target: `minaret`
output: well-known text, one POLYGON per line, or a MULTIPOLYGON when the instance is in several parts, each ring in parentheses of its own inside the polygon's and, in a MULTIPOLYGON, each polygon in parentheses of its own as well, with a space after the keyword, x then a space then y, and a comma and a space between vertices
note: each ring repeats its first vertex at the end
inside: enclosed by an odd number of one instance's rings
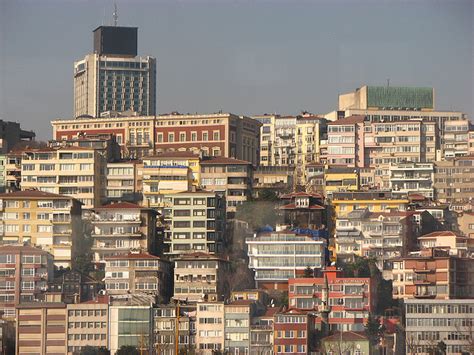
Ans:
POLYGON ((327 275, 328 274, 324 273, 324 282, 321 294, 321 299, 322 303, 319 307, 319 311, 321 319, 321 331, 323 336, 327 336, 329 332, 329 313, 331 312, 331 308, 329 304, 329 289, 327 275))

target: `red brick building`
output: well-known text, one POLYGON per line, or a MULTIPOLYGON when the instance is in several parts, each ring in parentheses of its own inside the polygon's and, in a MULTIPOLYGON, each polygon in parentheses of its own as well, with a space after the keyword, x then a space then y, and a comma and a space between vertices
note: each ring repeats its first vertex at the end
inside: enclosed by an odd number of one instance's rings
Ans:
POLYGON ((248 117, 235 115, 230 113, 200 114, 185 114, 176 114, 153 116, 141 116, 102 118, 83 118, 72 120, 58 120, 52 121, 53 131, 53 139, 58 140, 69 140, 80 135, 93 135, 109 133, 116 136, 116 141, 121 147, 124 156, 137 158, 166 151, 202 151, 204 155, 229 157, 249 161, 254 164, 258 164, 259 137, 261 124, 257 121, 248 117))
POLYGON ((313 337, 314 337, 316 313, 294 309, 289 309, 289 310, 275 314, 274 319, 274 354, 281 354, 285 353, 298 354, 309 354, 314 344, 313 337))
MULTIPOLYGON (((326 268, 323 272, 327 279, 328 288, 329 318, 329 327, 333 330, 356 331, 362 331, 364 323, 368 316, 369 312, 375 311, 376 303, 376 283, 369 278, 342 277, 340 270, 333 266, 326 268)), ((289 306, 304 310, 318 310, 325 298, 325 280, 323 276, 318 278, 294 278, 288 280, 289 290, 289 306)), ((320 323, 321 319, 319 317, 315 322, 320 323)))

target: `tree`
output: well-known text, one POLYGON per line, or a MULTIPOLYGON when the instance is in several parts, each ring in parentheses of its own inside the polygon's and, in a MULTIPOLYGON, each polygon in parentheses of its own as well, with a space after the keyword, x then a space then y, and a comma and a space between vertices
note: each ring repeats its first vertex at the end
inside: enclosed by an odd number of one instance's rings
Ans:
POLYGON ((135 347, 133 346, 123 345, 116 353, 116 355, 140 355, 140 354, 139 350, 135 347))
POLYGON ((104 347, 100 347, 86 346, 81 349, 80 355, 110 355, 110 351, 106 348, 104 347))
POLYGON ((381 324, 380 319, 381 318, 375 317, 370 313, 369 314, 368 319, 366 324, 365 325, 365 332, 370 341, 371 345, 377 345, 381 342, 380 341, 383 336, 385 330, 385 326, 381 324))
POLYGON ((256 200, 261 201, 279 201, 279 199, 275 191, 268 189, 264 189, 259 192, 258 197, 256 200))
POLYGON ((309 278, 314 277, 314 273, 313 269, 309 266, 308 265, 304 271, 304 277, 309 278))

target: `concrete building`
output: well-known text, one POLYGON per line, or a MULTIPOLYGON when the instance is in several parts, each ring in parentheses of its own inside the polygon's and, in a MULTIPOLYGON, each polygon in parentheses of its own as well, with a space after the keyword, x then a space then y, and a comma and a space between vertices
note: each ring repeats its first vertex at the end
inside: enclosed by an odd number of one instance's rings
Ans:
POLYGON ((474 155, 474 127, 471 127, 468 133, 468 155, 474 155))
POLYGON ((153 296, 140 294, 135 295, 131 294, 112 297, 109 306, 108 330, 109 334, 108 341, 108 348, 112 354, 116 354, 117 350, 124 346, 131 346, 137 348, 139 352, 148 351, 152 346, 154 342, 153 329, 153 296))
POLYGON ((54 280, 48 283, 48 292, 56 293, 61 295, 62 302, 69 304, 73 303, 84 302, 95 299, 103 287, 102 281, 99 281, 87 275, 81 273, 75 270, 66 270, 54 278, 54 280))
POLYGON ((391 164, 389 170, 390 171, 389 186, 394 194, 399 194, 408 195, 416 193, 432 199, 434 198, 434 191, 433 187, 434 179, 434 168, 433 163, 405 163, 391 164))
POLYGON ((293 309, 288 310, 275 314, 274 321, 274 354, 281 354, 288 353, 301 355, 310 353, 315 350, 312 340, 315 330, 315 321, 316 313, 293 309))
POLYGON ((469 154, 469 131, 472 124, 470 121, 464 118, 459 119, 446 121, 444 124, 444 127, 442 139, 443 139, 442 150, 443 158, 447 159, 467 155, 469 154))
POLYGON ((252 194, 253 170, 251 162, 229 158, 217 157, 216 158, 206 159, 201 162, 201 184, 203 188, 225 195, 226 201, 226 209, 227 215, 231 218, 234 216, 238 205, 242 204, 250 198, 252 194))
POLYGON ((92 148, 70 147, 55 148, 33 149, 25 150, 22 155, 22 169, 21 173, 22 177, 21 188, 25 190, 37 189, 45 192, 71 196, 77 199, 83 204, 83 208, 91 208, 99 206, 104 199, 105 189, 105 176, 104 176, 106 164, 104 157, 99 154, 99 152, 92 148))
POLYGON ((325 195, 330 198, 334 192, 343 191, 356 191, 360 189, 360 178, 359 173, 360 169, 358 168, 343 166, 331 165, 327 165, 324 170, 324 184, 323 186, 325 195))
POLYGON ((163 302, 167 302, 171 295, 169 291, 171 283, 171 266, 169 262, 147 253, 129 253, 125 255, 111 256, 105 258, 106 262, 105 269, 105 288, 108 294, 112 295, 135 294, 142 293, 152 295, 163 302))
POLYGON ((325 167, 323 163, 310 163, 306 165, 306 191, 324 194, 325 190, 325 167))
POLYGON ((196 351, 204 355, 210 355, 215 353, 215 351, 224 351, 224 331, 225 327, 224 312, 224 302, 204 302, 198 304, 196 310, 196 351))
POLYGON ((108 313, 109 301, 108 297, 101 295, 97 299, 84 302, 67 305, 67 355, 73 355, 80 352, 84 347, 88 346, 100 348, 101 347, 107 348, 108 342, 108 313))
POLYGON ((472 340, 473 327, 474 323, 474 299, 468 299, 459 300, 453 299, 445 300, 421 299, 406 299, 404 302, 405 314, 405 334, 406 352, 426 355, 432 354, 438 343, 442 341, 446 346, 446 354, 468 354, 474 351, 472 340))
POLYGON ((83 252, 83 248, 81 244, 82 234, 81 207, 79 201, 71 197, 35 190, 24 190, 0 195, 0 207, 2 214, 0 218, 2 225, 1 231, 3 244, 19 244, 28 243, 42 248, 50 252, 54 258, 54 262, 57 267, 71 267, 76 256, 83 252))
MULTIPOLYGON (((333 331, 364 331, 364 325, 370 313, 375 311, 377 299, 377 283, 369 278, 345 277, 342 276, 342 270, 332 266, 328 266, 323 271, 323 277, 313 278, 294 278, 288 280, 289 290, 289 307, 305 310, 318 310, 324 301, 324 289, 326 280, 329 288, 329 292, 328 296, 330 309, 329 318, 329 328, 333 331)), ((319 325, 321 322, 321 318, 317 317, 316 321, 319 325)))
POLYGON ((176 341, 178 341, 180 352, 188 353, 195 348, 196 340, 196 305, 181 305, 169 304, 161 304, 154 307, 154 348, 157 354, 168 355, 175 355, 176 351, 176 341), (175 334, 178 327, 179 333, 175 334))
POLYGON ((32 302, 18 305, 16 309, 16 354, 67 354, 67 313, 66 304, 59 302, 32 302))
POLYGON ((48 288, 48 281, 51 281, 53 277, 53 256, 47 252, 40 249, 29 246, 17 246, 9 245, 0 247, 0 309, 3 313, 3 317, 7 319, 15 317, 15 307, 21 303, 32 302, 41 298, 48 288))
POLYGON ((131 251, 141 251, 154 253, 158 248, 158 242, 156 236, 156 219, 157 213, 155 210, 136 205, 128 202, 114 203, 91 210, 90 221, 93 229, 91 235, 93 242, 91 249, 93 256, 93 262, 97 264, 104 264, 106 257, 122 255, 127 255, 131 251))
POLYGON ((118 162, 107 163, 106 186, 106 199, 107 203, 116 202, 126 202, 137 203, 141 202, 143 197, 142 192, 141 179, 138 175, 140 162, 136 161, 120 161, 118 162))
POLYGON ((415 217, 416 213, 412 211, 371 212, 367 208, 354 210, 345 215, 336 219, 335 244, 335 250, 337 259, 346 263, 354 262, 356 256, 376 258, 378 267, 385 279, 392 279, 393 260, 403 256, 416 247, 416 239, 420 234, 420 229, 415 217))
POLYGON ((11 192, 15 191, 20 190, 21 182, 21 162, 22 156, 21 152, 10 152, 5 155, 6 158, 5 163, 4 171, 5 181, 5 192, 11 192))
POLYGON ((277 194, 280 194, 282 192, 288 192, 292 190, 295 183, 294 176, 294 169, 289 167, 281 166, 266 166, 260 165, 254 170, 253 175, 253 180, 252 187, 254 196, 258 198, 261 191, 265 190, 269 190, 273 191, 277 194))
POLYGON ((474 292, 474 259, 450 256, 448 251, 440 249, 432 248, 423 250, 415 254, 401 258, 393 261, 393 297, 397 299, 436 299, 469 298, 474 292))
POLYGON ((458 235, 451 231, 438 231, 427 234, 418 237, 418 242, 420 249, 428 249, 432 248, 441 249, 447 250, 450 255, 462 257, 468 257, 470 254, 470 250, 468 242, 468 238, 463 237, 458 235))
POLYGON ((168 195, 164 195, 165 207, 163 211, 164 215, 164 253, 172 257, 188 253, 201 252, 214 254, 222 251, 224 239, 225 221, 225 200, 219 195, 214 192, 204 191, 193 191, 168 195))
POLYGON ((439 147, 437 123, 435 122, 418 120, 385 122, 369 122, 367 116, 352 116, 328 123, 328 164, 342 164, 350 167, 369 168, 375 169, 375 177, 374 186, 389 187, 389 170, 390 164, 397 164, 403 162, 434 162, 437 157, 437 151, 439 147))
POLYGON ((350 331, 348 332, 336 333, 329 336, 325 337, 321 340, 321 348, 324 353, 339 353, 351 355, 362 354, 366 355, 377 354, 377 350, 373 349, 373 347, 370 342, 365 332, 356 332, 350 331))
POLYGON ((460 212, 464 210, 468 211, 472 209, 474 204, 473 198, 474 190, 474 156, 467 156, 452 159, 445 161, 439 161, 435 163, 434 178, 435 199, 442 203, 448 203, 451 209, 460 212))
POLYGON ((18 143, 25 142, 33 141, 35 138, 35 133, 32 131, 28 131, 21 129, 20 124, 16 122, 6 121, 0 119, 0 153, 3 154, 9 153, 18 143))
POLYGON ((224 350, 234 354, 251 354, 251 342, 250 338, 252 318, 258 315, 259 311, 263 311, 263 307, 256 302, 251 300, 235 300, 224 305, 224 319, 225 323, 224 336, 224 350))
POLYGON ((178 257, 174 262, 174 299, 192 303, 206 301, 222 301, 228 294, 229 285, 227 279, 229 275, 229 262, 216 256, 204 253, 193 253, 178 257))
POLYGON ((192 176, 192 185, 197 187, 200 183, 201 179, 200 175, 201 171, 200 163, 202 158, 202 154, 188 151, 168 151, 145 158, 144 160, 148 166, 163 167, 186 167, 190 168, 192 176))
POLYGON ((288 286, 288 279, 297 277, 303 275, 305 269, 309 267, 312 269, 320 269, 326 264, 326 239, 315 237, 309 235, 299 234, 289 231, 278 232, 264 233, 260 234, 255 237, 246 239, 249 261, 249 268, 255 271, 255 277, 256 287, 260 289, 266 289, 287 290, 288 286))
POLYGON ((141 115, 156 115, 156 59, 148 56, 144 57, 137 56, 137 27, 100 26, 94 30, 94 52, 85 56, 85 58, 74 63, 74 117, 88 116, 95 117, 100 117, 103 112, 111 111, 122 112, 136 112, 141 115), (124 48, 118 48, 117 43, 124 48))
POLYGON ((263 354, 273 354, 274 336, 274 317, 276 313, 280 311, 279 307, 268 307, 263 314, 257 316, 252 318, 250 328, 250 344, 251 348, 250 353, 263 354))

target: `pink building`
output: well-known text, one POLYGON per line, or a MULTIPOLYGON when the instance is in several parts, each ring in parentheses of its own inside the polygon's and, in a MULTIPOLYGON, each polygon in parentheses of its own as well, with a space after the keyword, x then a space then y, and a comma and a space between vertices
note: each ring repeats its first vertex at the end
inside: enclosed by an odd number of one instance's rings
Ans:
POLYGON ((340 119, 334 122, 328 123, 328 164, 342 164, 351 167, 365 167, 364 144, 364 116, 351 116, 349 117, 340 119))

